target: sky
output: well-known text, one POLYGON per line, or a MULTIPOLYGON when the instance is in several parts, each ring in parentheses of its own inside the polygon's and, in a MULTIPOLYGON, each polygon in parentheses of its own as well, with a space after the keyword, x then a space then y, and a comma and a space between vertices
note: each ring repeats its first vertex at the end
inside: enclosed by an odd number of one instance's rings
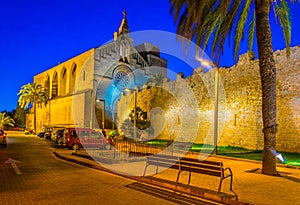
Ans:
MULTIPOLYGON (((33 82, 33 76, 38 74, 56 65, 80 54, 90 49, 100 46, 113 39, 113 33, 118 30, 123 16, 122 11, 126 10, 131 33, 148 30, 154 30, 175 33, 176 29, 173 16, 169 12, 170 8, 170 4, 168 0, 82 0, 53 0, 49 1, 41 0, 19 0, 9 1, 1 1, 0 12, 0 65, 2 84, 0 87, 0 111, 6 110, 9 111, 16 108, 18 97, 17 95, 22 85, 33 82)), ((291 5, 292 19, 292 39, 291 46, 300 45, 300 3, 291 5)), ((273 38, 273 46, 274 50, 283 49, 285 46, 282 33, 280 27, 273 19, 271 23, 273 38)), ((234 65, 232 47, 225 48, 225 52, 221 59, 220 65, 228 67, 234 65)), ((243 42, 240 53, 245 53, 247 50, 246 43, 243 42)), ((176 71, 180 72, 183 65, 179 65, 176 71)), ((181 44, 174 39, 174 44, 181 44)), ((163 38, 158 43, 163 43, 163 38)), ((187 71, 188 76, 192 71, 187 71)))

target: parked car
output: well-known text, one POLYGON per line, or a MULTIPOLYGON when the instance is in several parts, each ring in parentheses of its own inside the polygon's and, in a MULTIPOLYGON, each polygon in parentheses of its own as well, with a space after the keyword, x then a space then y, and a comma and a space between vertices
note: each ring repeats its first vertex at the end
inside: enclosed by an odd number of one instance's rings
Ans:
POLYGON ((58 145, 66 147, 67 145, 67 136, 65 136, 65 129, 63 132, 63 136, 59 139, 58 139, 57 143, 58 145))
POLYGON ((45 139, 51 139, 52 134, 53 130, 53 128, 51 127, 45 127, 44 130, 45 133, 44 136, 45 139))
POLYGON ((57 143, 58 143, 59 139, 63 137, 64 129, 57 129, 54 133, 54 135, 53 133, 51 138, 52 140, 53 141, 57 143))
POLYGON ((65 141, 67 141, 66 144, 69 149, 78 149, 83 147, 86 148, 91 148, 108 149, 112 149, 112 146, 114 146, 114 144, 110 139, 106 139, 103 135, 103 134, 99 132, 92 129, 86 128, 69 128, 65 129, 64 134, 65 141))
POLYGON ((7 134, 2 130, 0 130, 0 145, 1 145, 6 148, 7 146, 7 134))
POLYGON ((32 130, 24 130, 24 134, 27 135, 29 135, 34 134, 34 130, 30 129, 32 130))
POLYGON ((45 132, 40 132, 36 135, 39 137, 44 138, 45 132))

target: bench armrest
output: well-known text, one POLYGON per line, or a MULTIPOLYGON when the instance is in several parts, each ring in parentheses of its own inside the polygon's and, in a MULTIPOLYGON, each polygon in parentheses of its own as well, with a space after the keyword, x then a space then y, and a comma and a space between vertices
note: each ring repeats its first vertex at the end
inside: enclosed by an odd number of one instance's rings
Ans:
POLYGON ((224 178, 226 178, 230 176, 232 177, 233 175, 232 176, 232 172, 231 168, 228 167, 224 169, 223 168, 224 178), (225 175, 225 171, 228 170, 229 172, 229 174, 225 175))

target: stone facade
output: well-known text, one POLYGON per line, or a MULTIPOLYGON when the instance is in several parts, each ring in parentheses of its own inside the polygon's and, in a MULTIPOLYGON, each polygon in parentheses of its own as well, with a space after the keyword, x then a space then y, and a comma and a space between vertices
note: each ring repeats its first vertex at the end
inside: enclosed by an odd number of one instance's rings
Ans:
MULTIPOLYGON (((159 47, 148 43, 144 43, 137 46, 133 46, 133 40, 130 35, 126 14, 124 12, 124 17, 120 26, 119 30, 115 33, 113 41, 97 48, 93 48, 83 53, 53 67, 35 76, 33 82, 45 86, 49 96, 49 100, 47 105, 37 109, 36 115, 37 119, 37 132, 41 131, 44 126, 61 127, 88 127, 96 129, 104 128, 109 129, 115 128, 115 118, 117 111, 117 107, 116 103, 124 89, 143 85, 156 74, 159 73, 164 77, 166 76, 167 61, 160 57, 160 51, 159 47)), ((27 128, 33 128, 33 115, 28 115, 27 128)))
MULTIPOLYGON (((92 49, 67 61, 59 64, 46 71, 34 76, 34 82, 45 86, 49 96, 49 100, 47 105, 37 109, 37 131, 39 131, 45 126, 74 126, 75 124, 73 115, 74 111, 84 114, 85 106, 77 108, 76 105, 84 105, 85 98, 90 94, 92 86, 91 84, 93 76, 93 61, 94 49, 92 49), (73 106, 73 99, 79 102, 73 106), (89 70, 89 72, 84 72, 84 70, 89 70)), ((81 119, 80 123, 77 119, 77 125, 83 126, 87 124, 87 119, 81 119)), ((32 119, 30 123, 34 123, 32 119)))
MULTIPOLYGON (((197 143, 202 143, 213 144, 213 129, 214 77, 215 69, 206 72, 201 68, 194 70, 194 74, 184 79, 185 83, 183 83, 180 75, 176 81, 164 83, 163 85, 148 88, 144 87, 137 95, 138 100, 137 105, 141 107, 151 115, 151 109, 157 106, 164 110, 163 123, 163 127, 159 127, 160 132, 154 137, 165 139, 173 139, 187 141, 192 141, 188 134, 194 132, 197 128, 197 135, 193 141, 197 143), (181 113, 184 109, 183 104, 179 103, 180 99, 187 94, 187 90, 192 90, 197 104, 196 108, 199 112, 197 116, 190 114, 190 118, 188 123, 182 124, 183 119, 181 113), (170 130, 174 130, 176 132, 184 130, 184 134, 180 137, 174 135, 170 130), (168 110, 173 110, 172 114, 167 114, 168 110), (183 85, 184 89, 179 89, 183 85), (194 119, 199 116, 197 120, 194 119)), ((220 68, 219 120, 219 133, 218 146, 226 145, 237 146, 253 149, 263 149, 261 84, 260 80, 258 60, 249 60, 247 54, 243 54, 240 58, 237 64, 229 68, 220 68)), ((277 141, 277 151, 300 152, 300 93, 299 89, 300 81, 300 46, 291 48, 291 56, 287 60, 285 50, 276 51, 274 54, 277 70, 277 120, 278 124, 277 141)), ((133 94, 129 95, 123 95, 119 102, 119 106, 124 110, 133 108, 133 94)), ((118 117, 119 128, 128 115, 123 111, 118 117)))

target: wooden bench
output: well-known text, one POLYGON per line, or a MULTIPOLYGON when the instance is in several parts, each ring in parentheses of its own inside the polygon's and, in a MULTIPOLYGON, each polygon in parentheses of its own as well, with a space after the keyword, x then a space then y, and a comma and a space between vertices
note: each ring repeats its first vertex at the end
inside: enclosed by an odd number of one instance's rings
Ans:
POLYGON ((220 179, 218 191, 219 193, 221 190, 223 180, 229 177, 230 179, 230 189, 233 193, 232 186, 232 182, 233 176, 232 172, 230 168, 224 168, 223 164, 222 162, 218 162, 205 160, 201 161, 197 159, 182 157, 184 158, 175 157, 177 156, 159 155, 154 155, 150 156, 145 157, 147 158, 146 165, 144 171, 144 176, 145 176, 147 168, 147 167, 151 165, 156 166, 156 175, 158 172, 158 167, 162 167, 174 169, 178 171, 176 182, 178 183, 180 176, 180 174, 184 171, 185 171, 189 172, 188 185, 190 184, 191 178, 191 174, 194 173, 208 175, 221 178, 220 179))
POLYGON ((129 152, 129 155, 132 156, 136 156, 140 157, 153 155, 154 154, 143 152, 131 152, 133 151, 129 152))

